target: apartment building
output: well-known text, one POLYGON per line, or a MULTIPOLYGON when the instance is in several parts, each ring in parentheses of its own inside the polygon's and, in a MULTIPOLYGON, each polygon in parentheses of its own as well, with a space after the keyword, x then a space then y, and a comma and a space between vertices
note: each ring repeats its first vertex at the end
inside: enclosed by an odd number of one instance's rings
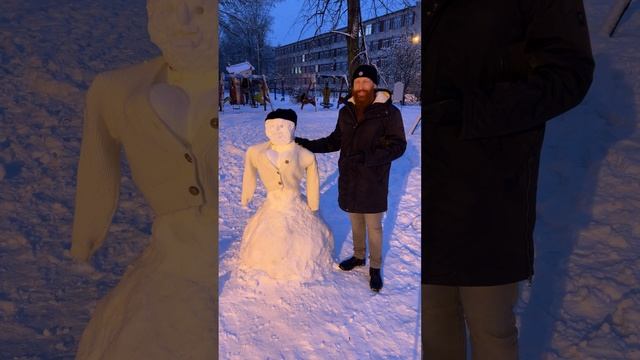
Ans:
MULTIPOLYGON (((270 78, 276 82, 276 87, 280 88, 283 84, 286 89, 301 88, 307 86, 312 78, 319 78, 318 75, 342 76, 348 73, 346 36, 336 32, 328 32, 316 36, 281 46, 275 48, 276 75, 270 78)), ((389 48, 394 41, 403 41, 412 42, 416 46, 420 46, 420 1, 415 5, 385 15, 370 19, 363 22, 364 36, 370 61, 380 67, 387 61, 394 61, 385 57, 385 49, 389 48)), ((337 81, 319 80, 318 86, 323 86, 326 82, 333 90, 340 86, 337 81)), ((346 28, 337 30, 345 33, 346 28)))

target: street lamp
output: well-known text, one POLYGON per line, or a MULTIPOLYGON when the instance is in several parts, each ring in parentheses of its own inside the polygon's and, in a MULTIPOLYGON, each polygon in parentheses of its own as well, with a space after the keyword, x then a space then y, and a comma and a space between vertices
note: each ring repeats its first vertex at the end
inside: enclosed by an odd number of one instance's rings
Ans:
POLYGON ((417 45, 420 41, 420 36, 421 35, 417 34, 413 36, 412 36, 411 40, 412 44, 417 45))

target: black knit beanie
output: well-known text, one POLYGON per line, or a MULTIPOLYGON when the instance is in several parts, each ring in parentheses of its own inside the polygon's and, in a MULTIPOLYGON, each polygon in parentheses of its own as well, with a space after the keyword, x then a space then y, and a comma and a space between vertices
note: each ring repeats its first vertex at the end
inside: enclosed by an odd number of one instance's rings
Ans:
POLYGON ((266 118, 265 121, 271 119, 279 119, 277 118, 288 120, 294 123, 294 125, 297 125, 297 116, 296 112, 291 109, 276 109, 276 110, 269 113, 266 118))
POLYGON ((378 74, 377 70, 374 66, 365 64, 361 65, 359 65, 354 72, 352 78, 352 83, 356 78, 361 77, 365 77, 370 79, 374 84, 378 85, 378 74))

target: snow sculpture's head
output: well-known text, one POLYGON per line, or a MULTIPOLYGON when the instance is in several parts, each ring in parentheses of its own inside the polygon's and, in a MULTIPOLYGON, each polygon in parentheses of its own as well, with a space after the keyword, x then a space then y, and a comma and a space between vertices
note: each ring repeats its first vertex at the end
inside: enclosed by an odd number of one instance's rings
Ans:
POLYGON ((271 143, 275 145, 285 145, 291 143, 294 139, 294 135, 297 119, 295 111, 288 109, 278 109, 268 114, 265 123, 265 132, 271 143))
POLYGON ((216 0, 147 0, 148 24, 148 29, 152 42, 158 46, 162 52, 163 56, 172 68, 179 71, 211 71, 214 65, 215 49, 217 45, 216 32, 216 0))

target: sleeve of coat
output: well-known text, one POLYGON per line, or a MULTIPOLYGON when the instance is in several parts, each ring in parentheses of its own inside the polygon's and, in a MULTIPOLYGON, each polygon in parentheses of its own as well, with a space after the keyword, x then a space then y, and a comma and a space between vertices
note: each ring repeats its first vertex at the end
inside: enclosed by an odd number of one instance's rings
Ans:
POLYGON ((526 81, 500 82, 491 90, 468 89, 463 92, 463 124, 461 136, 465 139, 479 138, 504 135, 534 128, 572 108, 581 102, 588 90, 592 81, 594 64, 582 0, 522 0, 522 10, 527 21, 524 53, 531 69, 526 81))
POLYGON ((101 100, 105 99, 107 95, 101 90, 105 87, 104 78, 98 74, 87 92, 79 163, 77 173, 77 181, 72 236, 71 256, 78 260, 87 261, 101 245, 105 239, 118 203, 120 182, 120 144, 108 127, 107 121, 104 117, 101 100))
POLYGON ((326 137, 314 140, 310 140, 305 142, 301 145, 308 150, 314 153, 323 153, 334 152, 340 150, 341 144, 341 133, 338 121, 334 130, 331 134, 326 137))
POLYGON ((364 154, 364 166, 376 166, 386 164, 400 157, 405 152, 407 144, 401 113, 398 109, 394 108, 391 111, 391 116, 386 120, 384 125, 385 129, 385 134, 376 144, 372 149, 364 154))
POLYGON ((317 211, 319 208, 319 176, 316 158, 313 154, 308 154, 310 155, 310 159, 309 163, 306 167, 307 178, 306 179, 306 192, 308 205, 312 211, 317 211))
POLYGON ((245 160, 243 176, 242 184, 241 203, 242 207, 246 207, 251 200, 255 192, 256 187, 257 175, 257 170, 253 162, 253 149, 249 148, 245 155, 245 160))

